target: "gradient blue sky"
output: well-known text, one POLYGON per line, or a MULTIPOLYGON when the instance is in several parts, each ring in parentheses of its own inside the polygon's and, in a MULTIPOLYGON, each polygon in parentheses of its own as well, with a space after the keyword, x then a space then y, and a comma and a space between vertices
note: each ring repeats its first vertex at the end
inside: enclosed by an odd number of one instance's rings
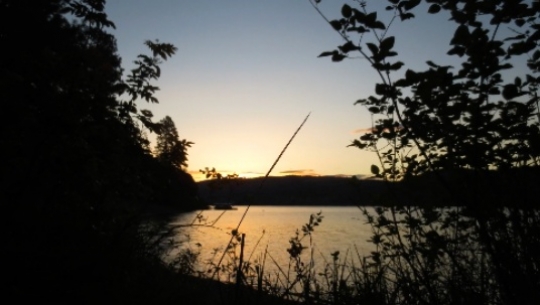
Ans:
MULTIPOLYGON (((108 0, 106 12, 117 27, 113 32, 117 38, 118 48, 126 71, 133 67, 132 62, 138 54, 148 52, 142 42, 149 39, 173 43, 178 49, 177 54, 162 65, 162 76, 157 84, 161 90, 156 94, 161 103, 153 105, 140 101, 139 109, 150 109, 157 120, 169 115, 174 121, 181 137, 196 143, 189 150, 188 170, 196 172, 205 167, 213 167, 222 172, 235 172, 242 175, 264 175, 303 119, 311 111, 311 116, 271 174, 306 173, 325 175, 344 175, 369 174, 369 166, 377 163, 375 153, 345 147, 360 134, 356 131, 371 127, 370 113, 361 106, 352 106, 355 101, 373 94, 377 76, 364 59, 353 59, 334 64, 329 58, 316 58, 321 52, 331 50, 343 43, 341 37, 320 17, 307 0, 182 0, 108 0)), ((415 20, 403 23, 396 19, 388 35, 396 35, 396 49, 407 68, 424 68, 427 58, 442 64, 452 62, 445 54, 454 29, 444 15, 427 15, 425 7, 420 7, 415 20)), ((331 19, 339 17, 341 5, 354 1, 323 0, 319 5, 323 12, 331 19)), ((387 24, 392 16, 384 11, 387 1, 367 1, 367 10, 378 10, 380 19, 387 24)))

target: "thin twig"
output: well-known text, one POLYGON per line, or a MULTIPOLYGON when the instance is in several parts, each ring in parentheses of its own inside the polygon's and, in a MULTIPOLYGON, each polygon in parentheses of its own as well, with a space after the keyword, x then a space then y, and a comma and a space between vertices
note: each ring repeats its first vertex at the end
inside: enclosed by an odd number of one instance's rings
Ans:
MULTIPOLYGON (((310 111, 308 114, 287 143, 270 168, 261 182, 257 191, 258 193, 262 187, 270 174, 286 150, 297 134, 303 126, 309 117, 311 113, 310 111)), ((237 233, 246 215, 250 208, 251 204, 248 205, 241 218, 237 226, 234 230, 237 233)), ((219 268, 225 256, 226 252, 225 250, 218 262, 217 267, 219 268)), ((231 233, 231 237, 228 243, 226 248, 228 248, 232 241, 235 235, 231 233)), ((216 273, 216 271, 212 276, 213 279, 216 273)))

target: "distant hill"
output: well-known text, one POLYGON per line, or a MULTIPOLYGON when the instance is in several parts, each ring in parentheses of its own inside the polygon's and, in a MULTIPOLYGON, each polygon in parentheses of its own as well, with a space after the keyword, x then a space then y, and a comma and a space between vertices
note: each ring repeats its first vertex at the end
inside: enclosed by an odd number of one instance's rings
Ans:
POLYGON ((209 203, 220 202, 230 202, 234 204, 274 205, 374 205, 374 198, 379 195, 384 187, 384 182, 376 180, 360 180, 346 177, 326 176, 285 176, 283 177, 268 177, 261 188, 260 185, 264 178, 241 179, 226 181, 207 180, 207 181, 198 182, 200 198, 209 203))
POLYGON ((538 195, 538 181, 540 181, 540 167, 527 167, 518 169, 491 171, 454 170, 431 172, 396 183, 387 183, 380 180, 364 179, 330 176, 297 176, 269 177, 259 190, 263 178, 211 181, 198 182, 200 198, 209 204, 220 202, 229 202, 236 205, 250 204, 255 205, 386 205, 390 204, 403 205, 428 205, 451 206, 474 205, 478 207, 509 206, 522 207, 535 207, 539 206, 538 195))
POLYGON ((501 206, 510 206, 522 208, 537 208, 540 202, 538 198, 538 187, 540 179, 540 167, 536 166, 507 169, 478 171, 461 169, 436 172, 429 172, 421 176, 414 177, 401 183, 397 183, 392 195, 404 204, 419 205, 438 205, 453 206, 474 205, 478 208, 501 206))

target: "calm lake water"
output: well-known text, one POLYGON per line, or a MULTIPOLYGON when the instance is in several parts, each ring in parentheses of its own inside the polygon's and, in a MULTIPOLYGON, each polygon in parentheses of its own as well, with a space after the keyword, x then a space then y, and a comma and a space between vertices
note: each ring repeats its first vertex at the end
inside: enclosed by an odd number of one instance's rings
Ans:
MULTIPOLYGON (((245 242, 244 255, 245 261, 256 263, 261 261, 266 250, 276 262, 282 266, 286 265, 289 261, 289 254, 286 249, 290 247, 289 241, 295 234, 296 230, 301 231, 302 226, 309 222, 310 215, 322 212, 323 219, 321 223, 312 234, 312 243, 315 261, 322 264, 325 260, 331 261, 331 252, 340 251, 340 257, 344 258, 348 250, 350 256, 356 257, 356 250, 361 254, 368 254, 372 247, 367 241, 371 235, 371 229, 366 223, 364 215, 358 207, 337 207, 315 206, 287 207, 265 206, 251 206, 239 229, 239 233, 245 233, 245 242)), ((200 253, 200 260, 208 266, 208 262, 217 263, 231 238, 231 231, 236 228, 247 206, 241 206, 236 210, 206 210, 202 212, 203 222, 195 221, 199 226, 181 229, 177 236, 177 241, 180 241, 183 248, 187 248, 200 253)), ((193 222, 199 212, 194 212, 180 215, 172 221, 172 225, 188 224, 193 222)), ((309 239, 305 238, 302 242, 304 246, 309 246, 309 239)), ((267 257, 266 270, 270 260, 267 257)))

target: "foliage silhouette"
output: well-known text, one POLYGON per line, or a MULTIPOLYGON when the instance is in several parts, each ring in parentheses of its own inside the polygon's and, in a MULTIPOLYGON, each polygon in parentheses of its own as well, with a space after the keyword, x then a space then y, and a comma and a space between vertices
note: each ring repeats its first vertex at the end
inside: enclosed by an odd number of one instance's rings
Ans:
POLYGON ((389 271, 390 303, 465 304, 532 304, 539 296, 538 255, 530 248, 538 246, 537 236, 540 231, 540 215, 533 191, 519 186, 519 182, 538 178, 540 161, 540 113, 538 95, 540 5, 538 1, 503 0, 489 1, 425 0, 423 6, 420 0, 390 0, 386 10, 391 13, 388 23, 383 23, 376 12, 370 12, 366 1, 356 1, 355 5, 343 4, 340 19, 328 20, 317 5, 322 1, 309 1, 346 42, 337 49, 321 53, 320 57, 331 57, 332 61, 341 62, 357 51, 371 65, 380 80, 375 86, 375 94, 354 103, 365 106, 375 119, 370 130, 349 146, 375 151, 382 166, 372 165, 371 173, 388 181, 402 180, 406 183, 389 185, 385 204, 392 206, 377 211, 377 215, 365 214, 374 231, 373 243, 382 247, 370 257, 374 267, 389 271), (390 27, 395 21, 414 22, 415 11, 419 8, 448 19, 456 26, 447 54, 462 64, 459 68, 436 63, 426 58, 427 71, 409 69, 400 74, 406 63, 393 59, 399 54, 394 47, 399 38, 391 35, 390 27), (432 179, 441 183, 440 194, 431 198, 456 207, 440 208, 418 208, 398 191, 401 186, 416 185, 410 192, 427 193, 432 179), (492 185, 501 185, 504 190, 498 190, 493 194, 492 185))
POLYGON ((168 43, 146 42, 152 54, 140 56, 132 73, 124 80, 114 37, 105 30, 114 26, 104 12, 105 0, 82 1, 68 0, 38 1, 34 0, 0 1, 0 41, 4 49, 0 62, 0 95, 6 116, 2 121, 2 132, 0 142, 3 148, 0 200, 4 219, 0 230, 7 258, 2 261, 3 276, 10 281, 5 288, 7 298, 18 298, 20 302, 34 295, 41 295, 44 302, 76 302, 83 297, 90 303, 112 300, 123 302, 153 298, 148 295, 138 299, 126 286, 143 284, 145 276, 141 272, 160 265, 156 255, 160 249, 147 247, 148 235, 160 227, 151 225, 146 213, 159 203, 170 203, 181 209, 195 209, 196 185, 187 173, 180 176, 151 156, 143 127, 156 132, 150 111, 138 110, 135 102, 140 99, 157 103, 154 93, 158 88, 149 83, 159 78, 159 62, 171 56, 176 49, 168 43))
POLYGON ((169 164, 179 169, 187 167, 187 148, 195 143, 184 140, 179 140, 178 132, 172 119, 168 116, 167 116, 160 121, 159 122, 159 128, 156 147, 155 151, 158 159, 166 164, 169 164))

